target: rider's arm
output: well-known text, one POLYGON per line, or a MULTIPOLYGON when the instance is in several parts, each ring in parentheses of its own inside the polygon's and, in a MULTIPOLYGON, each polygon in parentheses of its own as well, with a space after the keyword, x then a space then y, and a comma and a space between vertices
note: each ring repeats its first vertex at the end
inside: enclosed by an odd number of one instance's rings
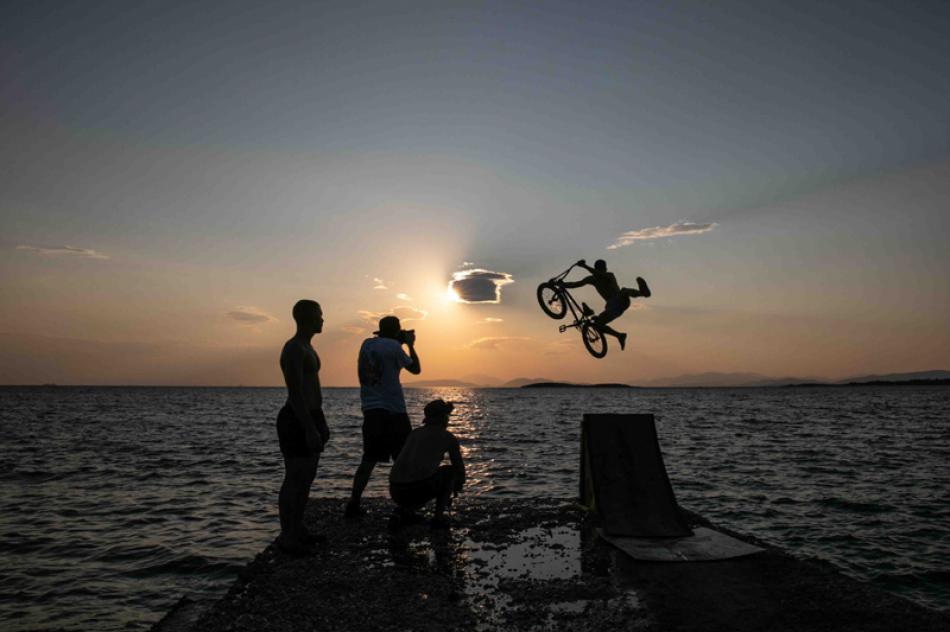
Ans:
POLYGON ((594 280, 594 276, 590 275, 578 281, 572 282, 561 281, 562 287, 569 288, 576 288, 585 285, 589 284, 593 284, 594 280))
POLYGON ((581 259, 575 264, 576 266, 581 267, 587 270, 592 274, 596 271, 591 267, 587 265, 585 260, 581 259))
POLYGON ((303 384, 304 378, 304 352, 300 345, 294 343, 286 346, 281 361, 281 368, 288 391, 288 401, 295 417, 302 426, 307 446, 315 451, 321 451, 323 446, 322 438, 317 431, 315 423, 305 401, 303 384))

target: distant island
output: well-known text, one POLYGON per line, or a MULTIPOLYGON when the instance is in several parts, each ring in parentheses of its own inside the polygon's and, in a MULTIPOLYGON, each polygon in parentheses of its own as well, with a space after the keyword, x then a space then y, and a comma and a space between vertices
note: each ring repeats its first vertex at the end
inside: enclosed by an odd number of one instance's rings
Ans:
POLYGON ((522 385, 520 388, 629 388, 643 388, 621 383, 609 383, 583 384, 560 382, 539 382, 522 385))
POLYGON ((950 386, 950 379, 913 379, 901 381, 877 380, 859 382, 833 383, 799 383, 785 385, 789 388, 814 387, 830 387, 834 388, 864 386, 892 386, 896 387, 905 386, 950 386))

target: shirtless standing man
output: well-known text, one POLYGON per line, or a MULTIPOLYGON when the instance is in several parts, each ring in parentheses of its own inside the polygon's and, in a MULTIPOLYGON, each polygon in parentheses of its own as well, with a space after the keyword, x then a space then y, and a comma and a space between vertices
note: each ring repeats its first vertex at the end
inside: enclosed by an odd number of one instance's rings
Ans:
POLYGON ((607 271, 606 261, 598 259, 592 269, 583 259, 574 264, 587 270, 592 274, 576 282, 561 282, 564 288, 576 288, 588 284, 593 285, 600 295, 606 302, 604 310, 594 318, 594 324, 601 332, 615 336, 619 341, 622 351, 625 347, 627 334, 618 332, 607 325, 614 320, 624 313, 629 307, 631 298, 641 297, 646 298, 651 297, 651 292, 645 280, 637 276, 638 289, 634 289, 625 287, 621 288, 614 274, 607 271))
POLYGON ((305 299, 295 303, 292 314, 297 328, 295 335, 285 343, 280 356, 280 365, 288 392, 287 401, 280 411, 276 423, 280 447, 284 459, 285 473, 279 496, 279 509, 281 532, 278 542, 279 549, 291 554, 304 554, 309 546, 325 541, 325 537, 309 533, 304 526, 303 519, 311 485, 315 477, 320 454, 330 434, 322 409, 322 395, 319 379, 320 359, 311 345, 313 335, 322 332, 324 321, 322 310, 317 302, 305 299))

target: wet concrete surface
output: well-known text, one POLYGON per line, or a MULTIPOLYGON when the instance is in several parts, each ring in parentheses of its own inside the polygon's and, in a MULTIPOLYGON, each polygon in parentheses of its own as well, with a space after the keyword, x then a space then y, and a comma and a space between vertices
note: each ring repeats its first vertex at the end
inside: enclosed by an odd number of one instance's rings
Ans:
MULTIPOLYGON (((367 499, 368 515, 354 522, 343 518, 344 500, 324 499, 312 502, 307 511, 308 528, 326 534, 330 541, 305 557, 289 557, 270 545, 249 564, 225 596, 197 612, 194 603, 173 628, 174 611, 155 630, 235 631, 486 630, 918 630, 950 629, 950 618, 844 577, 825 562, 795 559, 773 548, 745 558, 705 563, 639 563, 596 537, 591 519, 569 499, 509 500, 462 497, 452 510, 453 528, 433 531, 425 522, 390 534, 386 527, 392 505, 385 499, 367 499)), ((702 518, 689 514, 691 524, 705 524, 702 518)))

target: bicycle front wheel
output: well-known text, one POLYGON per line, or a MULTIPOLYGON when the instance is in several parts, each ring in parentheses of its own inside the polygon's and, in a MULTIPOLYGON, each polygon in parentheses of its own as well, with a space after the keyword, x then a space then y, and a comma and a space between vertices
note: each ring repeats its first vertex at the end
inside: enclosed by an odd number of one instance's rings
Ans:
POLYGON ((565 298, 560 290, 552 282, 546 282, 539 285, 537 289, 537 299, 543 311, 550 317, 556 319, 562 319, 565 315, 567 311, 567 306, 565 298))
POLYGON ((606 336, 589 322, 582 325, 581 332, 583 342, 589 353, 596 358, 603 358, 607 352, 607 345, 606 336))

